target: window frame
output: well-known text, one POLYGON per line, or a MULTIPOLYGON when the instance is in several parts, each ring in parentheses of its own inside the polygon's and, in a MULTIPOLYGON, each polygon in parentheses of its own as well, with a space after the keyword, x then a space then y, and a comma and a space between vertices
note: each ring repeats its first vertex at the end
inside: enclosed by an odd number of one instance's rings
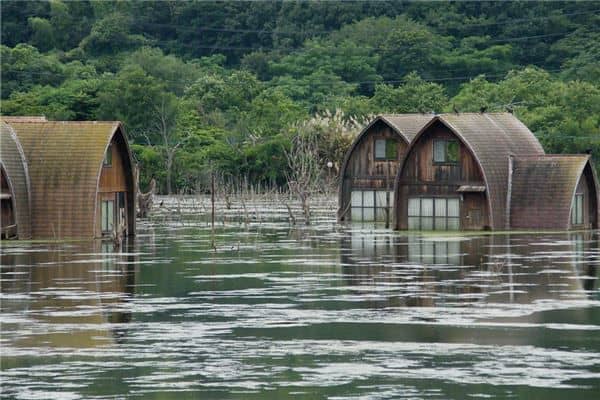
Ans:
POLYGON ((434 165, 456 165, 460 163, 460 144, 458 140, 454 139, 434 139, 433 142, 432 159, 434 165), (441 160, 436 160, 436 143, 444 143, 444 160, 440 161, 441 160), (451 144, 456 145, 456 151, 457 151, 455 160, 449 160, 450 153, 449 148, 451 144))
POLYGON ((580 226, 584 225, 584 207, 585 209, 584 200, 584 193, 575 193, 572 203, 571 212, 571 226, 580 226))
POLYGON ((385 222, 385 218, 388 214, 391 222, 393 210, 394 192, 385 190, 378 190, 370 188, 363 189, 351 190, 350 207, 350 214, 352 222, 385 222), (360 205, 355 205, 352 198, 352 193, 360 193, 360 205), (387 207, 383 204, 385 198, 389 195, 389 203, 387 207), (373 219, 365 219, 365 214, 368 218, 372 213, 373 219), (360 218, 354 218, 354 216, 358 216, 360 213, 360 218), (367 198, 372 195, 372 199, 367 198), (364 201, 366 197, 368 201, 364 201), (381 219, 377 217, 381 215, 381 219))
POLYGON ((113 158, 112 155, 112 144, 111 142, 108 146, 104 156, 103 163, 103 167, 111 167, 113 158))
POLYGON ((407 207, 407 226, 409 230, 456 231, 461 229, 461 200, 459 196, 416 196, 409 197, 407 207), (454 200, 458 201, 458 215, 449 216, 450 212, 449 200, 454 200), (431 200, 431 215, 423 215, 423 200, 431 200), (419 209, 415 216, 411 214, 410 200, 419 200, 419 209), (443 215, 438 215, 438 202, 444 202, 443 211, 443 215), (457 223, 456 227, 449 229, 451 220, 457 223), (410 223, 416 220, 416 225, 410 223))
POLYGON ((389 161, 398 159, 398 141, 392 138, 374 138, 373 154, 374 160, 379 161, 389 161), (383 142, 384 144, 383 153, 383 157, 378 157, 377 152, 377 142, 383 142), (391 149, 393 149, 393 155, 391 150, 391 149))
POLYGON ((112 234, 114 230, 115 226, 115 199, 103 199, 101 202, 101 232, 104 234, 112 234), (113 203, 112 204, 112 222, 108 212, 109 208, 109 204, 113 203))

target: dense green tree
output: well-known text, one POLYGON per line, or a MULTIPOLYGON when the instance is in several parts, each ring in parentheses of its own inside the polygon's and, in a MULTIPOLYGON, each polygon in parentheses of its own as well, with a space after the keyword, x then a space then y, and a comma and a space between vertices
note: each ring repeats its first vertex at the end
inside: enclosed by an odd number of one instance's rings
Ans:
POLYGON ((343 143, 336 127, 383 112, 479 111, 482 106, 491 111, 512 110, 534 131, 549 152, 593 151, 595 159, 600 159, 598 94, 600 77, 599 7, 593 2, 269 2, 246 3, 167 0, 156 2, 82 0, 18 1, 9 0, 2 2, 1 93, 3 114, 43 114, 52 119, 118 119, 124 122, 142 167, 142 185, 156 177, 161 191, 182 191, 201 190, 213 170, 223 179, 284 183, 286 172, 285 154, 299 130, 308 130, 320 143, 319 159, 339 159, 343 143), (339 119, 343 124, 323 123, 339 119))

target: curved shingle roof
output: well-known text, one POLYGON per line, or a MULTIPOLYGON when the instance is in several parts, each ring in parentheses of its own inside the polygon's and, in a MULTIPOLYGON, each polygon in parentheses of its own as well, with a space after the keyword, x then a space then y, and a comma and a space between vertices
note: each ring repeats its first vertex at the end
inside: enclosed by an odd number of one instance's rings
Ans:
POLYGON ((32 228, 32 235, 37 238, 94 237, 95 225, 96 195, 105 152, 114 134, 123 134, 120 122, 69 122, 59 121, 35 122, 11 121, 10 124, 22 145, 29 167, 31 186, 31 201, 32 219, 35 223, 32 228))
POLYGON ((0 122, 1 126, 0 133, 0 162, 6 172, 8 181, 13 192, 13 201, 15 220, 17 227, 17 234, 19 239, 27 239, 31 238, 31 220, 30 197, 30 187, 28 167, 23 149, 14 131, 9 125, 4 122, 0 122))
POLYGON ((514 158, 513 164, 512 188, 510 218, 512 228, 568 229, 570 225, 570 212, 573 197, 580 179, 586 167, 593 171, 589 155, 545 155, 541 156, 514 158))

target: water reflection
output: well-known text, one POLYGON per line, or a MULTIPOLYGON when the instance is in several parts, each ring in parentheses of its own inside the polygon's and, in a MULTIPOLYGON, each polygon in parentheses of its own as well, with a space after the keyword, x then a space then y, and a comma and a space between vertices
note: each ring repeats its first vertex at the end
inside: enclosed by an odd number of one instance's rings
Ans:
POLYGON ((507 398, 584 399, 598 390, 600 357, 600 308, 597 269, 600 258, 596 234, 441 236, 405 235, 369 227, 347 231, 330 221, 292 229, 287 222, 220 225, 216 232, 195 218, 183 221, 143 221, 134 242, 115 252, 110 243, 15 244, 2 248, 1 290, 1 374, 3 395, 16 398, 230 398, 247 399, 316 398, 507 398))
POLYGON ((387 232, 350 231, 341 241, 341 263, 347 282, 352 285, 380 285, 384 282, 395 284, 403 298, 402 304, 409 306, 433 306, 452 303, 531 303, 545 299, 598 299, 598 235, 592 232, 533 236, 527 235, 443 236, 398 235, 387 232))
POLYGON ((2 343, 17 347, 86 348, 110 344, 117 342, 127 333, 124 324, 131 320, 131 313, 127 304, 133 294, 136 276, 136 265, 132 239, 124 242, 123 251, 115 252, 112 242, 96 242, 70 245, 46 245, 23 249, 15 247, 4 248, 0 257, 2 267, 0 285, 2 293, 1 311, 3 316, 2 343), (11 331, 20 333, 12 336, 11 331))

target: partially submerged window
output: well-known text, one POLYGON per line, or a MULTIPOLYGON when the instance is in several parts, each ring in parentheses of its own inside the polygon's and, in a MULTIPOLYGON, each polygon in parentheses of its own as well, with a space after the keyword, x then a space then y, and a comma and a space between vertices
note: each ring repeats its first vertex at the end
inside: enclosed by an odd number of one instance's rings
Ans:
POLYGON ((583 211, 584 195, 581 193, 577 193, 574 197, 571 213, 571 225, 583 225, 583 211))
POLYGON ((460 227, 460 204, 458 198, 430 197, 417 197, 409 199, 408 208, 408 228, 412 230, 458 230, 460 227))
POLYGON ((393 139, 375 139, 375 160, 396 160, 398 155, 397 148, 397 141, 393 139))
POLYGON ((104 166, 111 166, 112 164, 112 144, 109 144, 109 145, 106 151, 103 163, 104 166))
POLYGON ((351 217, 352 221, 385 221, 389 218, 391 220, 392 205, 393 199, 393 192, 389 191, 356 190, 351 192, 351 217))
POLYGON ((101 206, 101 227, 103 233, 112 233, 114 229, 114 200, 103 200, 101 206))
POLYGON ((458 163, 459 159, 459 145, 458 141, 454 140, 434 140, 434 144, 433 159, 434 163, 458 163))

